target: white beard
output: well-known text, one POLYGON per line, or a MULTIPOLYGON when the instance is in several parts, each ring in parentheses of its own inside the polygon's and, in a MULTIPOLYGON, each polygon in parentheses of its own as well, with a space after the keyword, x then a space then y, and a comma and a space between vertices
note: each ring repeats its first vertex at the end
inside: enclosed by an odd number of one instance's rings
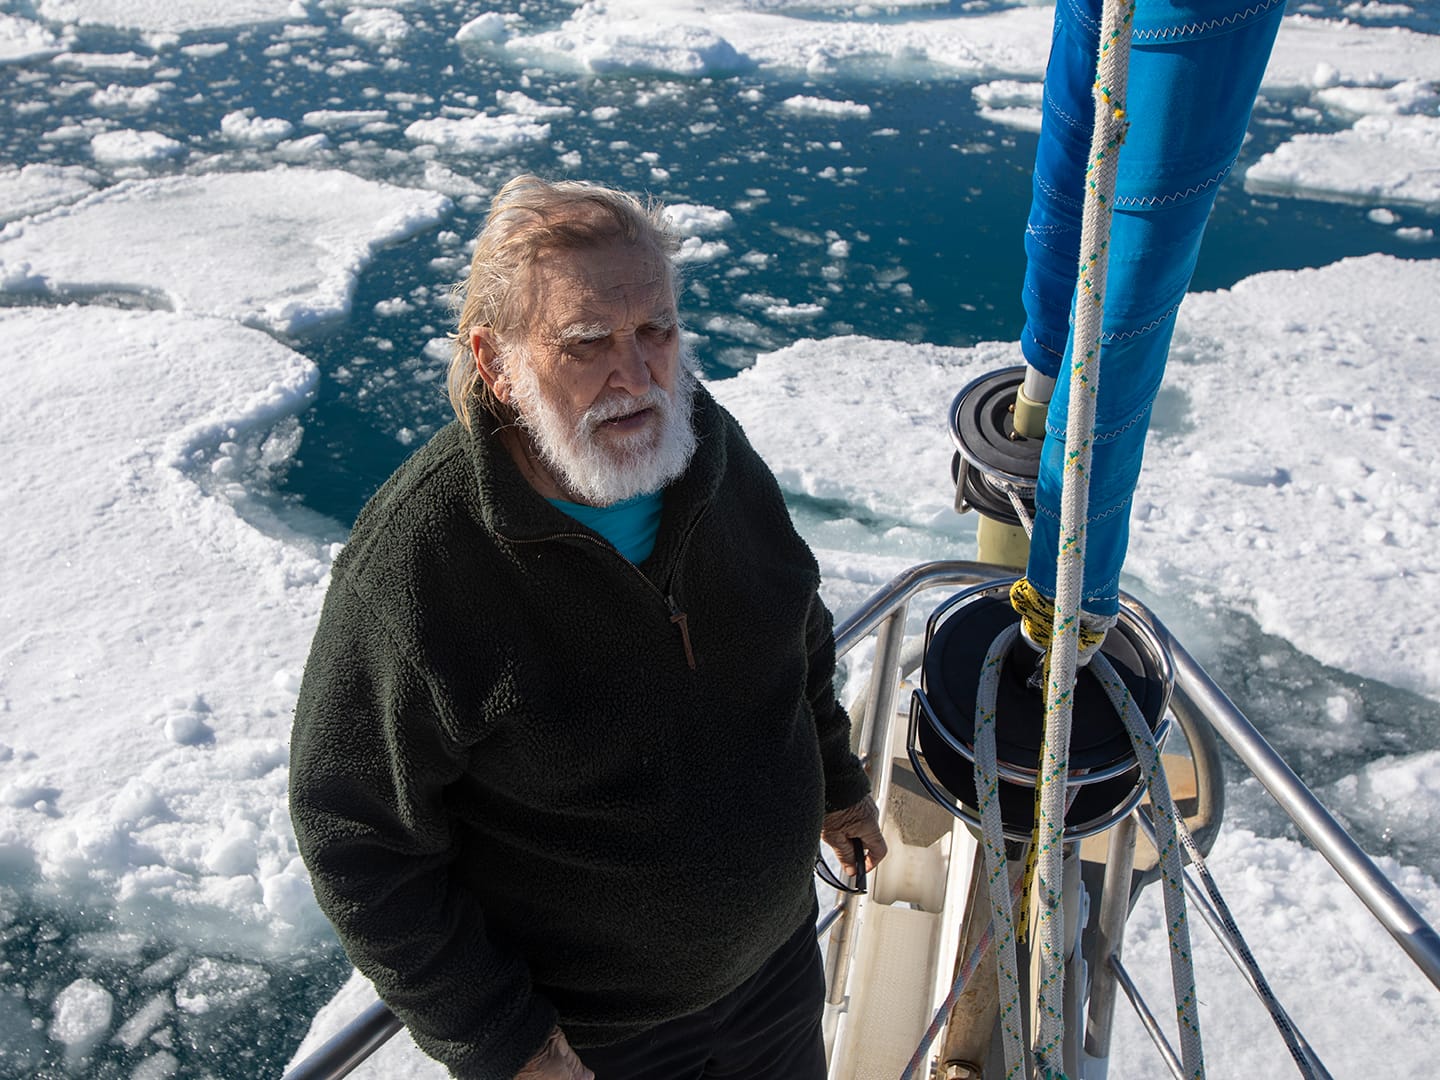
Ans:
POLYGON ((546 394, 527 357, 518 350, 506 358, 505 372, 509 379, 520 424, 528 434, 542 462, 565 491, 592 505, 603 507, 658 491, 684 473, 697 446, 690 413, 696 381, 690 370, 687 357, 682 356, 673 393, 655 386, 640 396, 621 394, 591 407, 576 421, 571 422, 546 394), (659 425, 629 435, 599 434, 604 421, 650 406, 659 418, 659 425))

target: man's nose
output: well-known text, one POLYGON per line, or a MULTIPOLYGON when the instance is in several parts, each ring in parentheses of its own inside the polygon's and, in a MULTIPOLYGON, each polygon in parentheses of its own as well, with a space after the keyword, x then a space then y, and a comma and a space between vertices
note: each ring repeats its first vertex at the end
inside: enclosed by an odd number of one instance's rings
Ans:
POLYGON ((610 381, 612 387, 624 391, 632 396, 638 396, 645 393, 650 389, 653 382, 646 352, 638 338, 633 336, 618 344, 610 381))

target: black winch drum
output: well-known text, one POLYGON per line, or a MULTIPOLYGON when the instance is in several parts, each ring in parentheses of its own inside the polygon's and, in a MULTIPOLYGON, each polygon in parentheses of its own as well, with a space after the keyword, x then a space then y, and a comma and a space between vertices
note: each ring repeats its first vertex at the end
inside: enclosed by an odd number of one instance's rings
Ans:
POLYGON ((1033 520, 1035 509, 1035 491, 1043 439, 1022 437, 1014 427, 1013 406, 1024 379, 1024 364, 988 373, 967 384, 954 398, 949 411, 950 436, 956 448, 952 461, 952 478, 957 487, 956 508, 960 513, 970 509, 1002 523, 1018 527, 1022 524, 1006 492, 1013 490, 1033 520))
MULTIPOLYGON (((934 799, 957 817, 979 827, 974 762, 975 703, 985 658, 996 637, 1021 619, 1007 600, 1014 578, 977 586, 957 594, 936 609, 929 620, 920 689, 913 692, 907 745, 914 771, 934 799)), ((1123 723, 1095 674, 1087 667, 1078 672, 1074 702, 1066 796, 1074 795, 1066 814, 1064 838, 1068 843, 1103 831, 1132 811, 1144 796, 1144 777, 1123 723)), ((1029 841, 1036 815, 1034 791, 1043 733, 1043 687, 1030 684, 1041 655, 1018 635, 1002 667, 996 698, 996 746, 1000 777, 999 800, 1007 839, 1029 841)), ((1119 622, 1108 632, 1102 651, 1130 692, 1160 746, 1169 731, 1168 705, 1174 676, 1167 654, 1147 625, 1122 605, 1119 622)))

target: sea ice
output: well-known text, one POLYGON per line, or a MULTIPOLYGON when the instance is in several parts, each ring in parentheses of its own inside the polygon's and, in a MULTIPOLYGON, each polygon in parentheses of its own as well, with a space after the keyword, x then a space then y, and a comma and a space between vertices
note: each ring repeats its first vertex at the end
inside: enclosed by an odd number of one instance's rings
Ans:
MULTIPOLYGON (((1287 839, 1262 837, 1232 825, 1221 833, 1207 861, 1238 924, 1281 1003, 1334 1076, 1420 1076, 1425 1072, 1416 1055, 1440 1036, 1440 1023, 1433 1005, 1435 991, 1318 853, 1287 839), (1363 1031, 1335 1019, 1340 1016, 1363 1018, 1363 1031)), ((1189 922, 1207 1073, 1219 1077, 1279 1076, 1295 1071, 1287 1051, 1268 1014, 1191 906, 1189 922)), ((1155 1013, 1172 1018, 1161 1029, 1174 1042, 1169 935, 1159 886, 1144 890, 1126 928, 1124 963, 1155 1013)), ((1164 1072, 1150 1038, 1132 1010, 1120 1003, 1115 1011, 1110 1080, 1151 1080, 1164 1072)), ((1440 916, 1440 890, 1434 881, 1382 858, 1382 867, 1433 924, 1440 916)))
POLYGON ((548 104, 538 101, 519 91, 511 92, 497 89, 496 94, 497 105, 506 111, 538 120, 559 119, 572 116, 575 111, 571 106, 548 104))
POLYGON ((677 202, 665 205, 664 216, 671 229, 680 237, 698 237, 725 231, 733 226, 734 218, 728 211, 707 205, 677 202))
POLYGON ((90 98, 91 103, 98 111, 116 113, 139 113, 149 111, 162 100, 163 94, 161 87, 152 85, 135 87, 112 84, 103 89, 96 91, 90 98))
POLYGON ((677 264, 686 265, 709 263, 725 257, 731 250, 724 241, 706 241, 694 236, 687 236, 682 239, 680 246, 674 257, 677 264))
MULTIPOLYGON (((14 759, 4 767, 17 796, 0 804, 5 866, 80 905, 102 901, 156 917, 174 934, 217 935, 233 950, 237 931, 260 953, 310 944, 315 923, 267 916, 261 879, 296 873, 295 846, 284 817, 284 741, 295 688, 273 676, 305 653, 328 565, 329 549, 269 519, 255 495, 207 488, 206 465, 223 443, 255 442, 308 404, 317 373, 311 363, 262 333, 229 322, 90 307, 0 309, 0 337, 7 342, 7 394, 0 401, 0 450, 8 464, 0 483, 0 515, 28 526, 12 538, 0 575, 0 648, 6 653, 5 716, 14 759), (214 741, 203 747, 167 739, 161 727, 178 706, 193 714, 202 709, 214 741), (250 891, 206 884, 237 873, 250 878, 250 891), (56 359, 93 354, 102 341, 104 364, 79 364, 56 359), (51 805, 52 815, 18 798, 21 786, 51 805)), ((266 483, 263 469, 245 483, 266 483)))
POLYGON ((1276 193, 1342 202, 1386 202, 1440 210, 1440 116, 1362 116, 1353 127, 1336 133, 1301 133, 1257 160, 1245 173, 1245 190, 1260 193, 1276 193))
POLYGON ((176 156, 184 152, 183 144, 158 132, 150 131, 121 130, 98 133, 90 141, 92 155, 96 161, 112 165, 122 165, 152 163, 176 156))
POLYGON ((175 1003, 180 1010, 195 1015, 229 1011, 241 1006, 268 983, 269 977, 264 969, 252 964, 223 961, 205 957, 195 962, 178 981, 175 988, 175 1003))
POLYGON ((1022 130, 1038 132, 1040 128, 1043 103, 1043 83, 1012 80, 999 80, 974 87, 971 92, 979 107, 979 115, 987 121, 1022 130))
POLYGON ((343 172, 280 168, 265 172, 215 174, 123 182, 77 203, 7 226, 0 234, 0 284, 9 289, 44 288, 77 293, 102 290, 128 292, 182 312, 222 316, 291 334, 347 313, 357 276, 377 249, 435 224, 451 210, 449 200, 437 194, 368 181, 343 172), (104 261, 91 257, 98 247, 108 252, 104 261))
POLYGON ((550 124, 538 124, 522 116, 505 114, 501 115, 480 115, 455 119, 439 118, 414 121, 404 131, 411 141, 431 144, 455 153, 492 155, 503 153, 521 144, 547 140, 550 134, 550 124))
POLYGON ((66 44, 42 25, 12 14, 0 13, 0 64, 17 63, 36 58, 54 55, 63 51, 66 44))
POLYGON ((164 1023, 173 1011, 173 1005, 170 993, 167 991, 153 995, 122 1024, 115 1036, 117 1042, 129 1049, 133 1049, 141 1044, 147 1037, 164 1023))
POLYGON ((57 995, 52 1005, 53 1017, 49 1037, 65 1045, 67 1060, 74 1061, 84 1057, 108 1034, 113 1014, 114 1001, 112 995, 97 983, 87 978, 82 978, 68 985, 57 995))
POLYGON ((945 433, 945 407, 963 385, 991 368, 1018 363, 1018 346, 985 344, 972 350, 840 336, 821 340, 804 339, 780 351, 759 355, 753 368, 711 385, 712 391, 740 420, 785 490, 823 500, 842 500, 871 515, 957 533, 962 520, 953 512, 953 490, 948 488, 952 448, 945 433), (806 401, 803 419, 795 416, 795 401, 806 401))
POLYGON ((130 1075, 130 1080, 168 1080, 180 1073, 181 1061, 172 1052, 161 1050, 143 1060, 130 1075))
POLYGON ((507 16, 497 12, 485 12, 461 26, 455 36, 457 41, 491 43, 503 41, 509 34, 507 16))
POLYGON ((1035 5, 954 19, 892 18, 875 6, 851 5, 848 19, 818 20, 798 5, 780 6, 757 0, 589 0, 559 29, 532 32, 512 31, 504 46, 520 61, 602 73, 656 71, 686 77, 720 75, 753 67, 823 76, 844 67, 880 74, 896 69, 991 77, 1002 75, 1041 77, 1052 20, 1051 11, 1035 5))
POLYGON ((1339 84, 1354 86, 1387 86, 1411 80, 1434 82, 1440 78, 1440 37, 1394 27, 1370 27, 1298 14, 1284 18, 1261 86, 1266 96, 1309 91, 1339 84))
POLYGON ((82 167, 35 163, 16 168, 0 168, 0 225, 64 204, 77 201, 93 191, 102 178, 96 171, 82 167))
POLYGON ((1330 786, 1322 795, 1327 805, 1351 820, 1363 820, 1377 816, 1402 837, 1433 836, 1440 823, 1440 752, 1428 751, 1403 757, 1387 756, 1369 763, 1357 773, 1343 778, 1330 786))
POLYGON ((871 109, 869 105, 850 101, 840 101, 806 95, 795 95, 782 102, 782 107, 791 112, 829 117, 839 119, 863 119, 870 117, 871 109))
POLYGON ((357 10, 347 13, 342 19, 342 25, 346 31, 358 38, 377 44, 394 46, 404 42, 410 33, 410 25, 401 13, 391 8, 380 7, 357 10))
POLYGON ((1330 87, 1316 91, 1312 96, 1313 101, 1333 114, 1357 117, 1367 115, 1401 115, 1419 113, 1434 113, 1440 101, 1440 95, 1431 83, 1417 79, 1411 79, 1386 87, 1330 87))
POLYGON ((332 131, 341 131, 362 128, 368 125, 385 122, 389 119, 389 113, 385 110, 355 110, 325 109, 306 112, 302 117, 302 122, 307 126, 332 131))
POLYGON ((1371 19, 1385 19, 1399 17, 1411 14, 1414 9, 1410 5, 1401 3, 1387 3, 1380 0, 1364 0, 1363 3, 1357 0, 1347 4, 1342 10, 1343 14, 1350 18, 1371 19))
POLYGON ((104 26, 137 30, 148 33, 177 34, 208 29, 288 21, 306 21, 304 0, 187 0, 182 5, 169 0, 39 0, 37 7, 40 15, 49 21, 75 25, 104 26))
POLYGON ((66 52, 55 57, 53 63, 58 66, 76 68, 89 71, 113 70, 136 71, 150 70, 156 66, 158 59, 154 56, 143 56, 132 51, 118 53, 66 52))
POLYGON ((282 118, 257 117, 253 108, 229 112, 221 119, 221 133, 233 142, 255 145, 268 145, 288 138, 293 131, 293 124, 282 118))

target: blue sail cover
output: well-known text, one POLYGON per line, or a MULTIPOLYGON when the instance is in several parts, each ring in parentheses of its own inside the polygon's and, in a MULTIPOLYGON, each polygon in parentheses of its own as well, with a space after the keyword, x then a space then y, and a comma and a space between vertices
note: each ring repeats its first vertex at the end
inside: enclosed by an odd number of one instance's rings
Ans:
MULTIPOLYGON (((1126 98, 1129 128, 1121 149, 1111 232, 1087 526, 1082 607, 1099 616, 1118 611, 1119 578, 1128 542, 1129 516, 1152 406, 1163 375, 1178 308, 1192 278, 1205 225, 1219 186, 1234 165, 1283 11, 1285 0, 1138 0, 1126 98)), ((1025 245, 1028 260, 1024 295, 1027 322, 1020 341, 1026 362, 1057 382, 1048 415, 1036 500, 1037 510, 1027 577, 1039 590, 1054 598, 1071 352, 1072 302, 1077 278, 1083 197, 1094 109, 1092 96, 1100 21, 1101 0, 1058 0, 1025 245)))

